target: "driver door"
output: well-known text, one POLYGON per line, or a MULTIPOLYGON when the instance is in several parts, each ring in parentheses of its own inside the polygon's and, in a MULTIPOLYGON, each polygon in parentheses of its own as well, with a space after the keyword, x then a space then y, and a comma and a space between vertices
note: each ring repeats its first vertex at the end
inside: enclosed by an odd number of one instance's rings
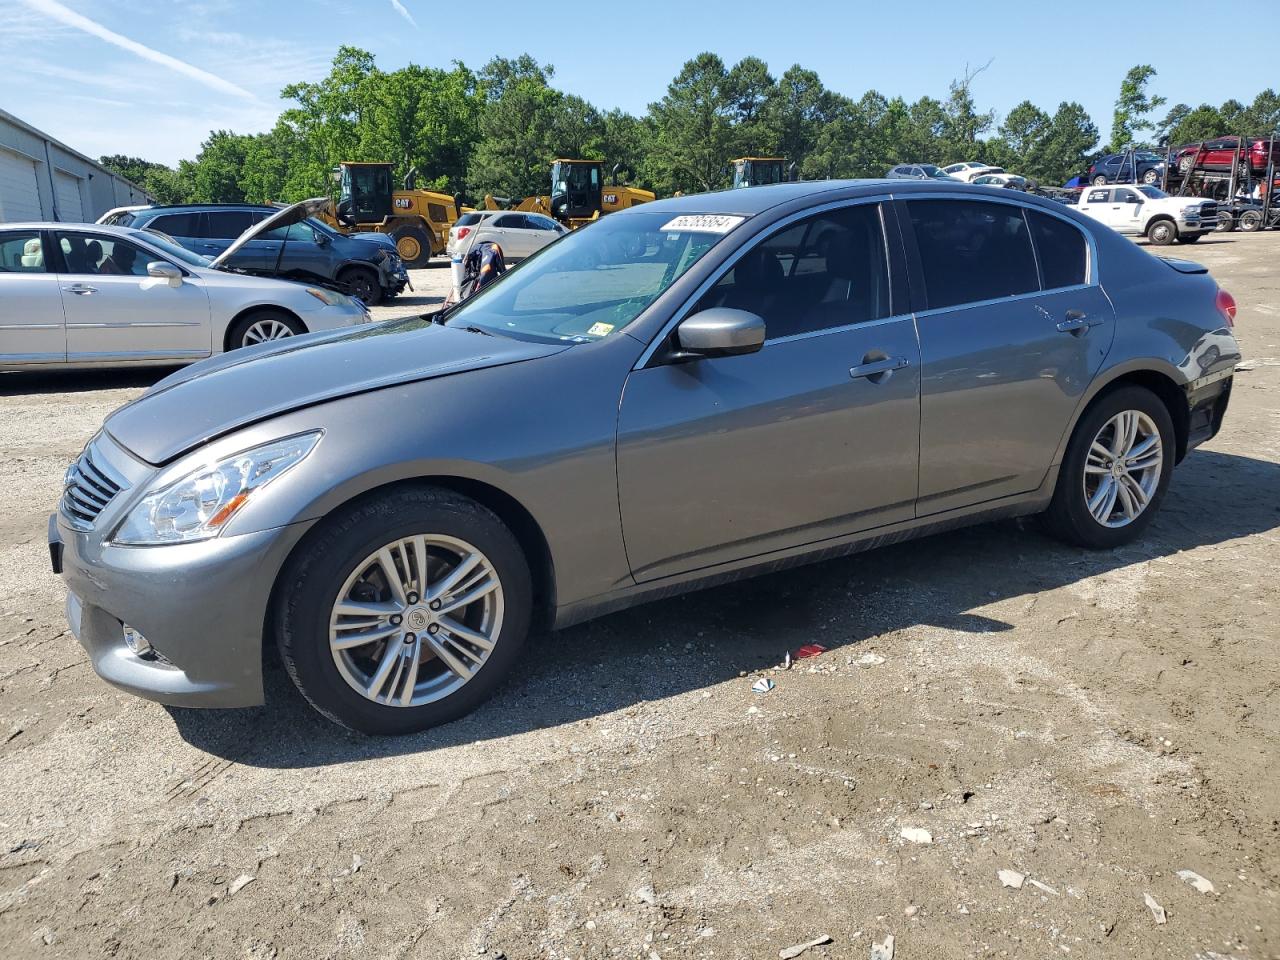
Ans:
MULTIPOLYGON (((919 449, 919 348, 913 317, 890 295, 890 265, 879 203, 863 202, 786 225, 748 250, 688 312, 724 306, 754 312, 766 321, 766 342, 757 353, 683 362, 652 361, 628 377, 619 414, 617 463, 623 531, 633 577, 643 582, 809 544, 913 517, 917 492, 919 449)), ((895 254, 891 272, 902 274, 895 254)))
POLYGON ((1127 187, 1119 187, 1114 189, 1114 195, 1112 207, 1115 220, 1113 226, 1122 233, 1141 233, 1141 227, 1143 212, 1143 196, 1135 189, 1127 187))

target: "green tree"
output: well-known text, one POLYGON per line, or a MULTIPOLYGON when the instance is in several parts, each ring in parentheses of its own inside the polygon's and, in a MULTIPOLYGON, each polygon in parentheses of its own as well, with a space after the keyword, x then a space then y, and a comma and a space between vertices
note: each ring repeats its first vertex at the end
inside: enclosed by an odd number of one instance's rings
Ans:
POLYGON ((1142 131, 1155 129, 1155 124, 1147 116, 1166 102, 1166 98, 1149 94, 1146 87, 1158 72, 1151 65, 1139 65, 1131 68, 1122 81, 1113 116, 1112 131, 1109 149, 1113 152, 1118 152, 1138 143, 1137 138, 1142 131))
POLYGON ((940 163, 947 164, 971 157, 977 151, 980 137, 995 124, 995 111, 978 111, 972 92, 972 85, 975 78, 991 65, 989 61, 983 66, 971 71, 967 66, 964 76, 950 83, 948 98, 943 107, 944 120, 937 134, 942 141, 935 149, 941 151, 934 154, 940 163))
POLYGON ((1099 142, 1099 131, 1082 105, 1076 102, 1070 101, 1061 103, 1053 115, 1048 134, 1044 140, 1039 153, 1040 167, 1036 172, 1041 182, 1061 184, 1087 167, 1089 157, 1099 142))
POLYGON ((672 80, 664 97, 649 106, 655 135, 649 166, 662 192, 711 190, 726 185, 728 164, 735 147, 734 121, 736 109, 726 67, 720 57, 711 53, 702 53, 684 64, 679 74, 672 80))
POLYGON ((1223 135, 1225 124, 1218 109, 1208 104, 1202 104, 1194 109, 1189 109, 1179 117, 1175 117, 1175 121, 1169 128, 1166 135, 1168 146, 1174 146, 1208 140, 1223 135))
POLYGON ((250 144, 254 138, 224 130, 213 131, 202 145, 200 152, 194 161, 182 161, 178 170, 190 183, 189 197, 192 202, 241 202, 247 199, 240 183, 250 144))
POLYGON ((542 66, 526 55, 514 60, 494 58, 479 73, 479 88, 483 101, 478 123, 478 139, 468 167, 468 187, 473 194, 492 193, 513 198, 547 194, 549 182, 549 165, 559 152, 556 137, 565 133, 565 123, 556 129, 563 94, 549 86, 555 70, 551 65, 542 66))

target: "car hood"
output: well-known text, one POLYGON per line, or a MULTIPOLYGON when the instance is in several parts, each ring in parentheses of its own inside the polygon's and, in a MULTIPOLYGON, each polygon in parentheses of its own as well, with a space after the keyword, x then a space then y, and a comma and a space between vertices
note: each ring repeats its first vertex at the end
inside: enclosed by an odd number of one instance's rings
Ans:
POLYGON ((277 212, 253 225, 233 241, 231 245, 211 261, 212 267, 221 267, 248 242, 265 233, 278 227, 290 226, 321 212, 331 204, 327 198, 312 198, 284 207, 277 212))
POLYGON ((280 414, 340 398, 396 385, 549 356, 567 349, 568 345, 531 343, 439 326, 422 316, 350 329, 291 338, 272 344, 233 351, 187 367, 157 383, 138 399, 111 414, 104 429, 133 454, 152 464, 163 464, 198 445, 235 430, 280 414))

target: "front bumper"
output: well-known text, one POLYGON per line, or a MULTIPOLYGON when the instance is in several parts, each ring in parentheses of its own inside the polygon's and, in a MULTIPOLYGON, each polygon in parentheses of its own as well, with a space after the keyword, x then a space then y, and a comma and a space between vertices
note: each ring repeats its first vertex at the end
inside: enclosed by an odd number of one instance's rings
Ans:
POLYGON ((303 523, 250 534, 172 546, 126 547, 105 543, 99 533, 74 531, 59 517, 49 518, 50 557, 68 585, 67 616, 73 634, 89 654, 94 670, 107 682, 137 695, 169 705, 193 707, 244 707, 263 703, 262 646, 272 587, 288 554, 311 525, 303 523), (125 622, 146 637, 154 647, 154 656, 135 656, 123 641, 125 622))

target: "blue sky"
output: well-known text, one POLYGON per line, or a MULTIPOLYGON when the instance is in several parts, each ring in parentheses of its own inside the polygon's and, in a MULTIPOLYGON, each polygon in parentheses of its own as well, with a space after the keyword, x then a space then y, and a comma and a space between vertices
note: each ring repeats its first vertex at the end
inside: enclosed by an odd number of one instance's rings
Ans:
POLYGON ((194 155, 201 140, 215 127, 251 133, 269 128, 283 105, 277 93, 289 81, 319 79, 342 41, 369 49, 386 70, 412 62, 445 67, 456 58, 476 68, 492 56, 526 53, 556 66, 557 84, 599 105, 639 112, 660 96, 685 59, 709 48, 731 64, 745 55, 759 55, 777 75, 796 61, 817 71, 827 86, 855 97, 872 87, 887 95, 944 97, 950 80, 994 57, 973 88, 980 106, 1004 112, 1026 97, 1048 110, 1067 98, 1082 102, 1106 136, 1119 81, 1129 66, 1146 61, 1159 70, 1153 89, 1173 103, 1218 103, 1233 96, 1246 102, 1266 86, 1280 84, 1272 30, 1236 29, 1257 23, 1265 2, 1167 0, 1131 8, 1139 15, 1086 16, 1090 5, 1032 0, 994 7, 971 0, 857 3, 736 0, 732 2, 504 2, 450 4, 432 0, 2 0, 0 6, 0 106, 86 154, 125 153, 170 163, 194 155), (1232 35, 1230 64, 1204 23, 1210 9, 1232 35))

